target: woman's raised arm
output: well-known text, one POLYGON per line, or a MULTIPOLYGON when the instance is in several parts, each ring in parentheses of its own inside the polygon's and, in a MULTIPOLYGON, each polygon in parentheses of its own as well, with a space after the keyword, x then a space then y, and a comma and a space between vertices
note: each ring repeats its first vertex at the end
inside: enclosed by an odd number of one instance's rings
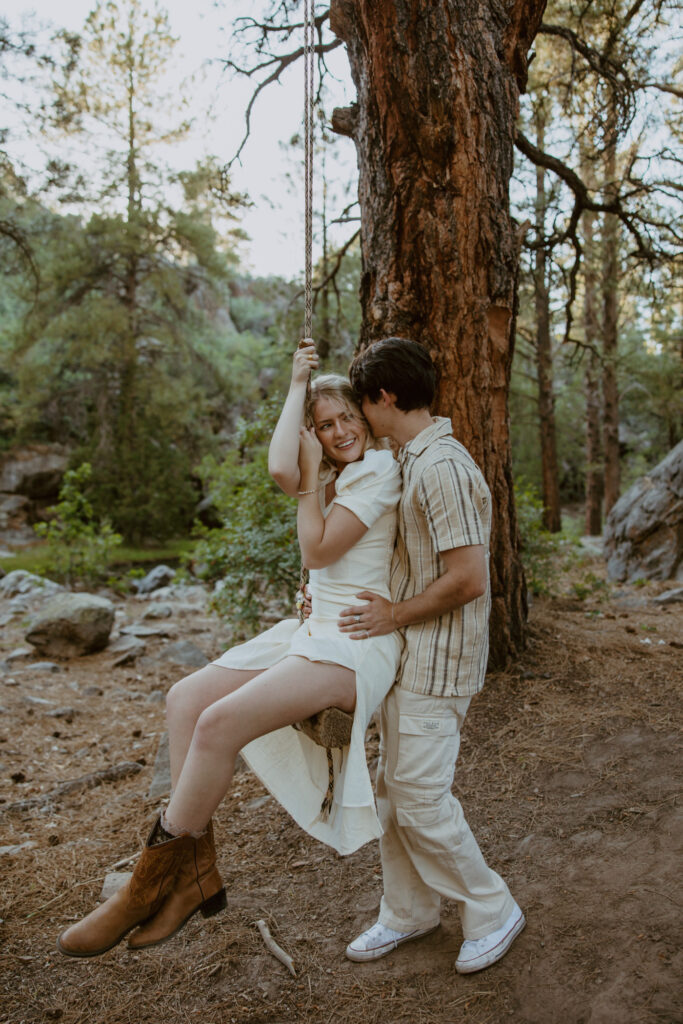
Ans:
POLYGON ((306 392, 306 385, 311 372, 318 367, 318 357, 312 339, 304 339, 302 345, 294 354, 290 388, 271 439, 268 456, 268 468, 271 476, 285 493, 292 497, 296 497, 300 486, 299 451, 299 432, 304 420, 304 407, 306 392))

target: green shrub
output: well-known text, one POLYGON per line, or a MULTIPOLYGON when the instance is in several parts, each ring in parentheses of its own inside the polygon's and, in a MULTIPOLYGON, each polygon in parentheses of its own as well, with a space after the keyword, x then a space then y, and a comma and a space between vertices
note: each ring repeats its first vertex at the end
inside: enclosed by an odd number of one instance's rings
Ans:
POLYGON ((34 527, 36 534, 47 541, 47 557, 45 561, 45 573, 57 579, 71 584, 77 581, 93 583, 106 578, 107 566, 113 551, 122 541, 121 536, 114 531, 108 519, 99 519, 94 515, 92 507, 83 491, 92 473, 91 464, 84 462, 76 469, 65 472, 59 495, 59 501, 51 510, 53 515, 49 522, 39 524, 34 527))
POLYGON ((244 636, 253 632, 258 625, 265 601, 274 600, 293 604, 299 580, 300 560, 296 527, 296 503, 283 494, 268 474, 267 463, 268 444, 281 407, 281 399, 269 399, 257 408, 249 422, 242 420, 238 424, 233 447, 220 464, 212 457, 204 459, 199 472, 224 525, 216 528, 196 527, 197 545, 187 559, 195 574, 208 581, 221 582, 212 600, 213 607, 223 617, 230 621, 236 636, 244 636))
POLYGON ((557 557, 562 548, 563 542, 560 535, 551 533, 543 527, 543 504, 534 486, 522 479, 515 482, 515 498, 521 541, 521 556, 525 571, 528 589, 535 595, 549 593, 558 572, 557 557))

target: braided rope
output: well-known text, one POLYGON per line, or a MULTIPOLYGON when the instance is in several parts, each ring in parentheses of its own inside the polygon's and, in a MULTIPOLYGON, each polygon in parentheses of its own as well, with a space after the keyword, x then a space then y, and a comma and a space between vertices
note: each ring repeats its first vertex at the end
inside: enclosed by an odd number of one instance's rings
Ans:
MULTIPOLYGON (((313 151, 314 129, 314 54, 315 0, 304 0, 304 154, 305 250, 304 289, 305 299, 303 336, 307 339, 312 338, 312 232, 313 210, 313 151)), ((334 798, 335 773, 332 748, 315 737, 317 719, 327 714, 323 711, 302 723, 294 723, 296 727, 326 747, 326 754, 328 770, 328 786, 321 805, 320 819, 324 821, 329 817, 334 798)), ((302 597, 307 580, 307 572, 302 561, 299 585, 302 597)), ((351 716, 346 716, 349 735, 338 741, 341 747, 349 742, 351 716)), ((310 373, 306 388, 306 404, 310 398, 310 373)), ((299 611, 300 622, 304 621, 303 610, 300 606, 299 611)), ((345 714, 336 709, 339 714, 345 714)))
POLYGON ((313 210, 313 150, 314 128, 314 54, 315 4, 314 0, 304 0, 304 158, 305 242, 305 300, 304 337, 312 337, 312 232, 313 210))
MULTIPOLYGON (((304 192, 304 246, 305 250, 304 271, 304 321, 303 338, 312 338, 312 238, 313 216, 313 150, 314 128, 314 58, 315 0, 304 0, 304 192)), ((300 572, 299 591, 303 594, 307 579, 307 571, 302 563, 300 572)), ((310 374, 306 387, 306 405, 310 397, 310 374)), ((299 608, 299 621, 304 622, 303 609, 299 608)))

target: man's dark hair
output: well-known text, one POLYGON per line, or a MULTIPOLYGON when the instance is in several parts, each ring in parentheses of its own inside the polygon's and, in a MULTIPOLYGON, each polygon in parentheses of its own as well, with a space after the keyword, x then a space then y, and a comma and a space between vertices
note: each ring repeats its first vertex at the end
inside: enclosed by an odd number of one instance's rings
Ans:
POLYGON ((351 384, 359 402, 367 396, 372 403, 379 401, 381 389, 396 396, 396 408, 405 412, 421 408, 429 408, 434 398, 436 381, 435 367, 426 349, 411 340, 395 337, 391 337, 374 343, 358 355, 352 362, 349 372, 351 384))

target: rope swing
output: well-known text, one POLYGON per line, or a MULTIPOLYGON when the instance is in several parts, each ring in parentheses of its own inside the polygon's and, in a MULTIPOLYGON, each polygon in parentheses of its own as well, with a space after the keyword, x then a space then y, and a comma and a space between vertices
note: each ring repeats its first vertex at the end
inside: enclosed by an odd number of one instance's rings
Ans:
MULTIPOLYGON (((314 120, 314 33, 315 29, 314 0, 304 0, 304 215, 305 240, 304 285, 304 338, 312 338, 313 289, 312 284, 313 160, 314 120)), ((334 785, 334 767, 332 749, 344 748, 350 741, 353 716, 335 707, 329 707, 294 726, 327 751, 329 784, 321 809, 321 816, 325 819, 331 810, 334 785)), ((303 593, 307 578, 306 570, 302 563, 299 589, 303 593)), ((310 400, 310 375, 306 389, 306 401, 310 400)), ((303 613, 299 614, 303 623, 303 613)))

